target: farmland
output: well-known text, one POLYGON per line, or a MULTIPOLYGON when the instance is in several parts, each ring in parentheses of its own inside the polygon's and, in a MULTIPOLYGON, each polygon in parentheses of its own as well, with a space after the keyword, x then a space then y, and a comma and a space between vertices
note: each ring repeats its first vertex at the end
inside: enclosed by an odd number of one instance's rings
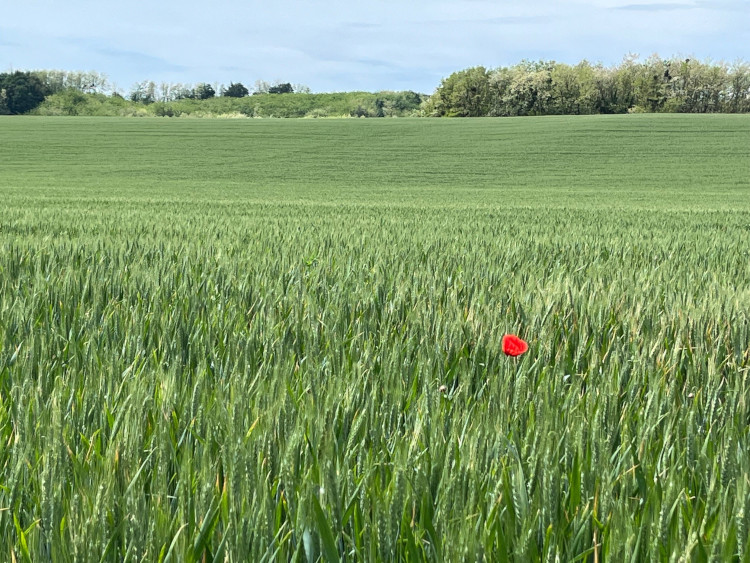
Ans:
POLYGON ((430 560, 747 560, 750 544, 750 120, 746 116, 627 115, 501 119, 197 120, 17 117, 0 119, 0 547, 0 559, 74 561, 430 560), (504 333, 516 333, 529 342, 529 352, 515 359, 503 355, 500 340, 504 333))

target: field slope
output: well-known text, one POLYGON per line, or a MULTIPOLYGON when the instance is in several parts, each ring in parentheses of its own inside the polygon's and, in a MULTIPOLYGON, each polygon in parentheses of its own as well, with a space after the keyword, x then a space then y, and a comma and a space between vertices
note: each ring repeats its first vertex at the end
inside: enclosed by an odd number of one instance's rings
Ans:
POLYGON ((0 118, 0 547, 0 559, 80 561, 442 560, 747 560, 750 549, 750 120, 747 116, 636 115, 469 120, 196 120, 80 118, 0 118), (529 342, 529 352, 515 360, 503 355, 500 338, 514 332, 529 342))

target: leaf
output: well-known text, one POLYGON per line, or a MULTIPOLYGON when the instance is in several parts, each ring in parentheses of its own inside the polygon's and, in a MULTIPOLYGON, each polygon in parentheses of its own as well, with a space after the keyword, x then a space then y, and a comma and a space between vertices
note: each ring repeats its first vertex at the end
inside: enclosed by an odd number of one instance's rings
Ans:
POLYGON ((185 528, 188 524, 183 524, 177 531, 171 542, 167 551, 163 558, 160 557, 159 562, 162 563, 166 563, 172 560, 172 553, 176 546, 180 534, 185 528))
POLYGON ((129 495, 131 490, 136 482, 138 478, 153 454, 156 450, 152 450, 141 464, 139 468, 134 475, 125 491, 125 496, 129 495))
POLYGON ((217 548, 213 559, 213 563, 220 563, 223 558, 223 556, 226 546, 227 541, 229 537, 229 532, 231 528, 231 521, 227 526, 223 536, 217 548))
POLYGON ((400 530, 400 534, 406 546, 407 559, 413 561, 421 561, 425 559, 424 552, 420 552, 419 548, 415 539, 414 530, 411 525, 410 515, 407 504, 404 509, 402 516, 400 530))
POLYGON ((426 490, 422 497, 420 516, 420 522, 426 531, 433 551, 435 555, 435 559, 438 561, 443 561, 440 538, 436 532, 433 522, 434 515, 433 504, 428 492, 426 490))
POLYGON ((14 524, 18 538, 18 544, 21 550, 21 555, 24 562, 31 562, 31 558, 26 539, 26 534, 22 528, 19 522, 16 514, 14 512, 13 517, 14 524))
POLYGON ((312 534, 309 529, 305 529, 302 539, 303 539, 302 545, 304 546, 304 550, 306 558, 308 563, 314 563, 317 559, 317 551, 313 539, 312 534))
POLYGON ((520 458, 517 463, 517 468, 513 477, 513 489, 512 494, 513 502, 516 514, 516 523, 520 531, 522 529, 528 515, 529 509, 529 502, 526 487, 526 482, 520 458))
POLYGON ((570 519, 580 510, 581 500, 581 481, 580 458, 579 451, 576 451, 573 462, 573 466, 569 474, 569 488, 570 486, 568 509, 570 519))
POLYGON ((335 538, 333 532, 323 511, 317 496, 313 495, 313 509, 316 522, 321 538, 326 561, 332 562, 340 560, 335 538))
POLYGON ((12 366, 16 363, 18 356, 20 350, 23 344, 23 342, 21 342, 16 348, 14 352, 11 356, 6 365, 7 367, 11 367, 12 366))
POLYGON ((203 521, 201 528, 193 546, 193 561, 198 561, 208 549, 209 543, 209 536, 214 529, 218 521, 220 503, 217 501, 214 506, 210 506, 208 511, 203 521))

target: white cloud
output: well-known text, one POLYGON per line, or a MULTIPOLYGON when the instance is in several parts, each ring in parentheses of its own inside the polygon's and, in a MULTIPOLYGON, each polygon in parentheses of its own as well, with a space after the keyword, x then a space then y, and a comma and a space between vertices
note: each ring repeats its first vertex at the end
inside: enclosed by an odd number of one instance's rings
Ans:
POLYGON ((139 80, 149 79, 190 83, 242 81, 250 86, 257 79, 304 82, 317 91, 346 90, 411 89, 430 93, 443 77, 459 69, 481 64, 489 67, 513 64, 522 59, 550 59, 573 63, 583 59, 613 64, 630 52, 668 56, 687 53, 700 58, 733 60, 745 56, 748 39, 747 20, 737 15, 747 13, 749 2, 726 0, 594 0, 560 1, 414 0, 408 3, 386 0, 377 3, 339 0, 321 3, 286 0, 260 3, 243 0, 217 0, 209 6, 166 0, 132 0, 126 4, 91 0, 28 0, 7 5, 0 27, 0 68, 57 68, 73 70, 99 70, 125 88, 139 80))

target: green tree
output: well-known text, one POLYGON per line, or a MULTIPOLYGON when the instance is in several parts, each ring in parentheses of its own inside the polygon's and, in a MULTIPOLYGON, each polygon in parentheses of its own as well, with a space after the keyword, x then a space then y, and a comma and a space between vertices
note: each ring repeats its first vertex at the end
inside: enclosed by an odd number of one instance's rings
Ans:
POLYGON ((0 115, 6 115, 10 113, 10 111, 7 106, 7 92, 5 88, 0 88, 0 115))
POLYGON ((214 88, 210 84, 206 83, 201 83, 196 86, 195 91, 195 98, 202 100, 209 99, 214 97, 216 93, 214 88))
POLYGON ((672 78, 669 64, 661 59, 657 55, 653 55, 643 63, 637 66, 637 70, 634 82, 634 92, 636 108, 640 111, 651 112, 661 112, 669 97, 669 83, 672 78))
POLYGON ((550 73, 551 89, 550 113, 569 115, 574 114, 589 114, 594 112, 595 98, 595 71, 586 60, 573 67, 566 64, 555 64, 550 73))
POLYGON ((493 73, 492 83, 495 96, 500 96, 499 103, 495 103, 495 109, 494 114, 511 116, 544 115, 555 111, 553 102, 552 81, 551 73, 556 63, 543 61, 534 62, 530 61, 523 61, 517 65, 499 72, 493 73))
POLYGON ((130 100, 134 102, 145 104, 150 104, 156 102, 156 84, 152 81, 143 81, 145 82, 138 83, 134 86, 130 94, 130 100))
POLYGON ((11 114, 21 114, 26 113, 35 108, 43 102, 48 92, 44 84, 37 76, 29 72, 16 71, 12 73, 4 73, 0 74, 0 112, 11 114))
POLYGON ((728 92, 727 99, 724 111, 735 113, 744 112, 750 112, 750 64, 743 62, 738 62, 733 64, 729 71, 728 82, 728 92))
POLYGON ((694 86, 690 91, 689 104, 684 111, 689 111, 693 113, 713 113, 723 111, 726 100, 730 99, 729 90, 729 70, 725 64, 717 64, 697 63, 695 70, 694 86))
POLYGON ((454 117, 472 117, 485 116, 489 114, 491 103, 489 74, 483 65, 456 72, 445 78, 425 106, 426 115, 454 117))
POLYGON ((231 83, 228 87, 223 90, 222 96, 240 98, 244 97, 249 95, 249 90, 241 83, 231 83))
POLYGON ((68 89, 72 89, 86 93, 93 93, 104 92, 110 90, 110 85, 106 75, 93 71, 84 72, 76 71, 46 70, 38 70, 31 73, 38 77, 44 84, 47 90, 47 95, 58 93, 68 89))
POLYGON ((490 83, 490 111, 488 115, 504 117, 518 115, 516 106, 513 102, 510 95, 510 86, 513 80, 514 74, 514 70, 507 67, 501 67, 490 72, 489 85, 490 83))
POLYGON ((268 89, 268 93, 273 94, 278 94, 293 93, 294 89, 290 83, 283 83, 272 86, 268 89))

